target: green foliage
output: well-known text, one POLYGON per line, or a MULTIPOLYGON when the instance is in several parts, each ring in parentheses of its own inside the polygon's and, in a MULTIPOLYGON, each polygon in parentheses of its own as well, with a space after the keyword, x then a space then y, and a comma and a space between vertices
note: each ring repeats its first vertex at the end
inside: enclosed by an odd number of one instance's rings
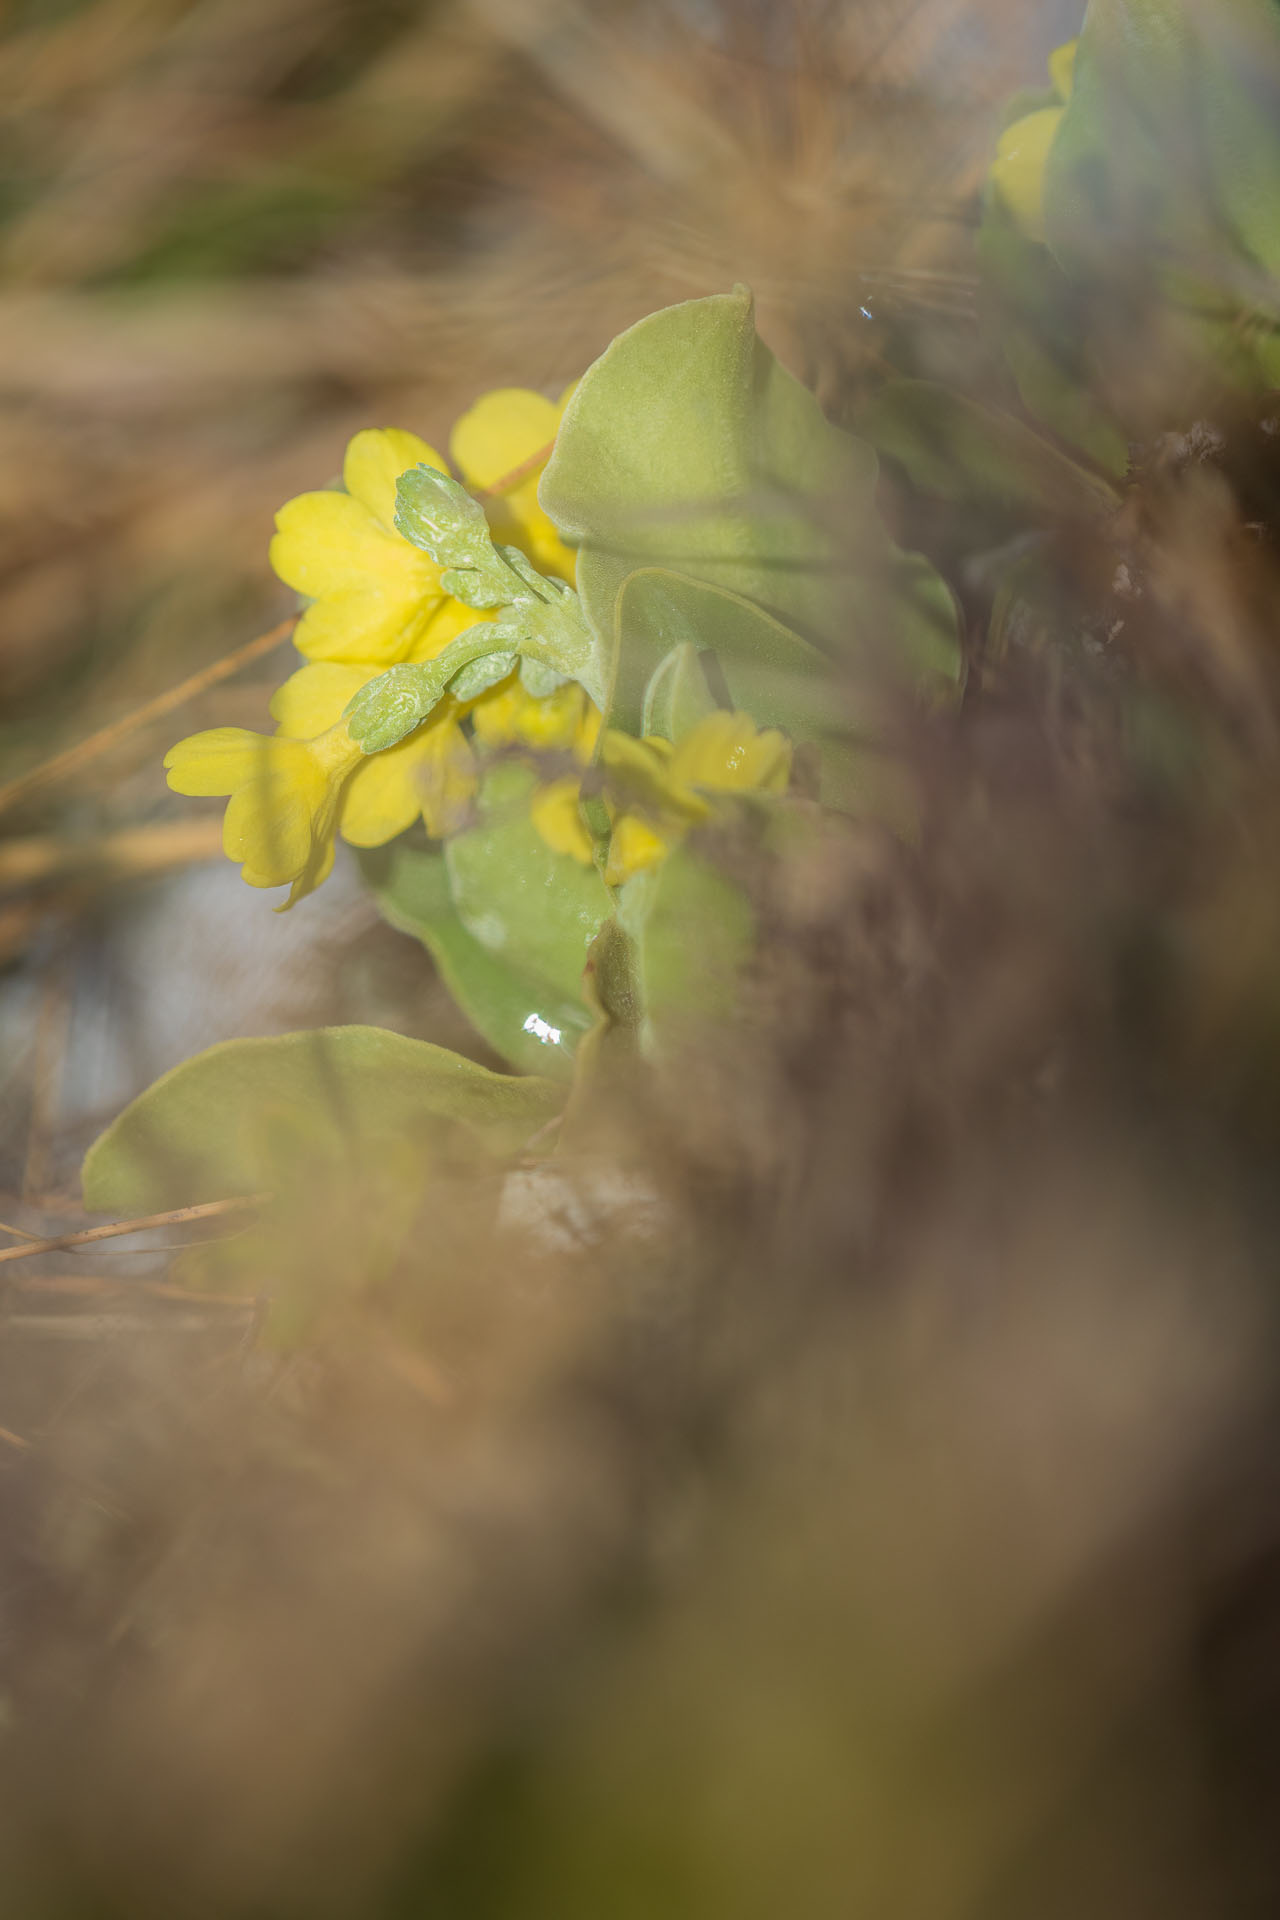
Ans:
MULTIPOLYGON (((596 870, 552 849, 539 834, 528 811, 538 778, 528 766, 514 760, 494 766, 480 792, 478 825, 450 838, 444 853, 453 903, 461 925, 486 953, 515 968, 556 1005, 579 1001, 589 945, 612 910, 611 894, 596 870)), ((539 1009, 532 1001, 521 1018, 539 1009)))
POLYGON ((1280 118, 1276 110, 1280 73, 1280 13, 1271 0, 1225 0, 1211 9, 1181 0, 1092 0, 1081 36, 1073 92, 1049 156, 1045 179, 1045 216, 1050 246, 1069 274, 1116 274, 1117 266, 1154 272, 1172 301, 1186 310, 1189 351, 1216 355, 1231 378, 1249 377, 1250 366, 1237 355, 1232 317, 1242 308, 1260 307, 1273 324, 1278 316, 1275 277, 1280 270, 1280 118))
POLYGON ((828 424, 814 396, 785 371, 755 334, 751 295, 742 287, 733 293, 684 303, 650 315, 620 335, 586 373, 569 403, 539 491, 542 503, 565 539, 579 547, 578 580, 587 614, 602 636, 614 635, 613 606, 625 576, 639 567, 661 565, 744 596, 802 632, 834 638, 840 630, 839 600, 831 572, 841 562, 839 516, 872 514, 876 474, 873 454, 828 424))
MULTIPOLYGON (((645 689, 641 721, 642 735, 677 742, 719 705, 711 676, 720 672, 715 656, 699 645, 699 635, 672 645, 654 670, 645 689)), ((633 577, 633 583, 646 577, 642 574, 633 577)))
POLYGON ((697 588, 702 612, 714 617, 716 637, 696 640, 716 652, 731 686, 741 658, 772 680, 775 713, 789 705, 781 683, 795 676, 802 708, 822 653, 876 645, 887 628, 903 654, 950 650, 952 676, 958 668, 953 614, 946 591, 921 590, 919 567, 905 571, 875 512, 877 465, 872 449, 830 425, 813 395, 786 372, 755 334, 751 295, 741 287, 732 294, 687 302, 651 315, 620 336, 588 371, 570 401, 539 495, 565 539, 579 547, 578 584, 585 613, 609 653, 607 723, 633 732, 641 726, 645 689, 667 652, 689 639, 687 609, 697 588))
POLYGON ((1082 299, 1046 246, 1023 235, 990 197, 977 240, 977 255, 984 282, 986 312, 1027 413, 1114 480, 1123 479, 1130 461, 1125 431, 1097 392, 1097 371, 1090 359, 1083 326, 1082 299))
POLYGON ((517 1070, 565 1080, 571 1074, 574 1049, 591 1024, 576 979, 570 988, 546 980, 514 954, 497 953, 475 936, 465 924, 454 901, 444 852, 402 841, 362 856, 362 863, 381 913, 393 926, 423 942, 450 993, 482 1038, 517 1070))
POLYGON ((459 1150, 510 1153, 557 1111, 563 1096, 553 1083, 535 1078, 508 1079, 433 1045, 378 1028, 354 1026, 222 1043, 171 1070, 130 1104, 89 1149, 82 1172, 86 1207, 130 1216, 304 1182, 308 1187, 346 1181, 391 1159, 418 1161, 459 1150))
POLYGON ((878 389, 858 416, 860 429, 879 452, 901 465, 916 488, 948 501, 984 503, 1050 518, 1092 518, 1117 506, 1119 497, 1105 479, 1084 469, 1011 415, 981 406, 961 394, 924 380, 893 381, 878 389))
POLYGON ((634 978, 644 1044, 650 1051, 679 1040, 690 1022, 727 1016, 735 1005, 739 982, 754 950, 755 919, 746 896, 699 846, 687 843, 676 849, 657 869, 631 879, 622 892, 618 921, 631 939, 635 960, 634 978))
MULTIPOLYGON (((751 714, 757 725, 790 727, 800 739, 814 738, 835 723, 829 659, 816 648, 744 597, 664 569, 642 568, 627 576, 617 600, 619 678, 615 682, 615 714, 629 732, 642 732, 652 684, 673 652, 712 657, 727 705, 751 714)), ((698 688, 685 669, 682 681, 672 682, 672 694, 680 693, 685 703, 681 724, 689 723, 698 688)), ((713 704, 704 666, 702 672, 708 706, 713 704)))

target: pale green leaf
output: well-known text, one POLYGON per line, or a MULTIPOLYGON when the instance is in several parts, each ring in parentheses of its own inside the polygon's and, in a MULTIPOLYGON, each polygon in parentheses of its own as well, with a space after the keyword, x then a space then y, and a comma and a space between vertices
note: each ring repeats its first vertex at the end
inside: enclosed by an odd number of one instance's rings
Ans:
POLYGON ((789 374, 755 336, 751 295, 743 288, 653 313, 620 335, 586 373, 569 403, 539 490, 542 503, 565 537, 579 547, 577 582, 589 616, 603 635, 613 634, 613 601, 626 574, 640 566, 665 566, 745 596, 809 635, 838 636, 842 627, 840 576, 846 527, 874 514, 875 455, 830 425, 813 395, 789 374))
POLYGON ((569 1003, 578 1000, 588 947, 613 908, 612 898, 597 870, 549 847, 535 827, 528 811, 539 777, 524 762, 512 760, 492 767, 479 796, 480 823, 446 842, 445 856, 452 896, 459 919, 472 938, 491 956, 538 979, 569 1003))
POLYGON ((1118 495, 1104 478, 1079 466, 1011 415, 983 406, 948 388, 921 380, 900 380, 879 387, 858 414, 859 429, 881 454, 897 461, 917 489, 952 502, 984 501, 1031 515, 1092 519, 1117 507, 1118 495))
POLYGON ((705 853, 688 842, 676 848, 660 866, 629 881, 621 892, 618 919, 633 943, 635 979, 642 1011, 641 1042, 650 1051, 678 1042, 689 1023, 729 1017, 736 1003, 741 978, 755 948, 755 915, 745 895, 705 853))
POLYGON ((135 1099, 90 1148, 82 1172, 86 1207, 128 1216, 314 1181, 318 1189, 349 1177, 354 1181, 383 1161, 428 1160, 463 1147, 503 1153, 512 1151, 559 1109, 563 1090, 545 1079, 503 1077, 434 1045, 379 1028, 350 1026, 222 1043, 173 1069, 135 1099))
MULTIPOLYGON (((717 707, 717 701, 708 680, 707 656, 695 639, 677 643, 665 655, 653 672, 646 687, 643 701, 641 731, 646 736, 657 736, 676 743, 717 707)), ((632 580, 643 579, 644 575, 635 575, 632 580)))
POLYGON ((568 1078, 575 1048, 591 1024, 580 991, 544 980, 517 955, 500 955, 478 941, 462 922, 452 898, 444 852, 401 840, 361 858, 380 911, 391 924, 421 941, 431 955, 446 987, 479 1034, 519 1071, 568 1078))

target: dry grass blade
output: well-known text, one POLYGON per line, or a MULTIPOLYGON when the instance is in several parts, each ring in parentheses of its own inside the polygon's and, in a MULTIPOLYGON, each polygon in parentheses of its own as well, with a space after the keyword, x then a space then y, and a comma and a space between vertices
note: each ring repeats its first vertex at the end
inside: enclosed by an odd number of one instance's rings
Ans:
POLYGON ((277 648, 292 632, 297 617, 291 616, 259 636, 39 766, 0 787, 0 812, 72 773, 153 720, 163 716, 277 648))
POLYGON ((166 1226, 177 1225, 263 1205, 272 1197, 268 1194, 260 1193, 199 1204, 120 1222, 114 1222, 0 1250, 0 1263, 21 1259, 166 1226))
POLYGON ((213 858, 223 850, 221 820, 200 818, 123 829, 114 833, 79 841, 52 834, 17 838, 0 844, 0 889, 37 885, 83 870, 120 877, 143 875, 213 858))

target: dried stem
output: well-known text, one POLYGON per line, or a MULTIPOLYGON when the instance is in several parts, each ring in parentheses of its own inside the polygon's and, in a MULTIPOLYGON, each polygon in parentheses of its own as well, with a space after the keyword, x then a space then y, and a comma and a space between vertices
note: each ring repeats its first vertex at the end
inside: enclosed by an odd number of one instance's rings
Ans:
POLYGON ((272 1196, 266 1192, 189 1206, 121 1222, 110 1223, 0 1250, 0 1263, 26 1258, 63 1249, 170 1225, 175 1225, 265 1204, 272 1196))
POLYGON ((0 787, 0 812, 94 759, 149 722, 168 713, 273 650, 288 637, 297 621, 294 615, 267 631, 58 755, 0 787))

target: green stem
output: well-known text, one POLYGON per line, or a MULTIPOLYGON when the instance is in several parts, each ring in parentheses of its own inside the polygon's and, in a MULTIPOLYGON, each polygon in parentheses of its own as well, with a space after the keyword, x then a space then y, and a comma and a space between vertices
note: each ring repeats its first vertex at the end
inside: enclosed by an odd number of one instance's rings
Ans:
POLYGON ((344 711, 351 737, 367 755, 390 748, 413 732, 437 707, 457 673, 470 663, 497 653, 517 652, 579 682, 596 705, 603 707, 606 698, 605 667, 599 646, 579 611, 575 595, 557 603, 523 604, 516 610, 518 621, 481 622, 453 640, 433 661, 394 666, 359 690, 344 711))

